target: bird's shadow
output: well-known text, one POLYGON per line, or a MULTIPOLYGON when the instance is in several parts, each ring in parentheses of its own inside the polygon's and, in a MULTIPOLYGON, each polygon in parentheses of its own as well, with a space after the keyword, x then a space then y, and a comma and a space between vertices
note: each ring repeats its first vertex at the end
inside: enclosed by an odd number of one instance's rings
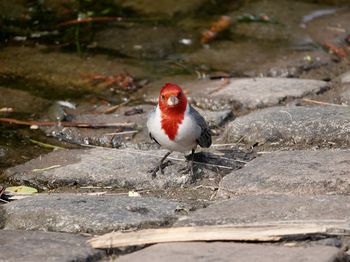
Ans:
MULTIPOLYGON (((254 152, 248 152, 237 149, 230 149, 226 150, 219 150, 218 153, 204 152, 198 152, 194 154, 194 170, 202 169, 206 169, 222 175, 225 175, 235 170, 242 168, 246 163, 255 158, 254 152)), ((190 155, 185 156, 187 160, 191 160, 191 153, 190 155)))

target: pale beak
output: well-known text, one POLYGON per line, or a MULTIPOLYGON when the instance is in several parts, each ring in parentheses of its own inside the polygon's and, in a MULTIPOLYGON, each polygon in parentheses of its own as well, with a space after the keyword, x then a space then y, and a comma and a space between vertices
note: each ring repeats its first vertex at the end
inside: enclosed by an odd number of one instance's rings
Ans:
POLYGON ((170 96, 167 101, 168 106, 173 107, 171 106, 175 106, 179 103, 179 99, 175 96, 170 96))

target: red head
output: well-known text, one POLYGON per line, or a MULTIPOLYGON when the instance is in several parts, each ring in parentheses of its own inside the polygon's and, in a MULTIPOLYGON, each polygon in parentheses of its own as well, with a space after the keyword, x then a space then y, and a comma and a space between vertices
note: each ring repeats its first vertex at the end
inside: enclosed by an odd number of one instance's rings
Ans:
POLYGON ((162 88, 160 92, 159 101, 159 107, 161 111, 161 121, 162 127, 170 139, 173 140, 175 139, 178 129, 178 127, 182 122, 184 118, 184 114, 187 106, 187 99, 181 88, 175 84, 166 83, 162 88))
POLYGON ((170 114, 179 114, 183 113, 186 109, 187 103, 187 99, 181 88, 177 85, 176 84, 166 83, 162 88, 160 91, 160 94, 158 102, 159 102, 159 106, 162 112, 170 114))

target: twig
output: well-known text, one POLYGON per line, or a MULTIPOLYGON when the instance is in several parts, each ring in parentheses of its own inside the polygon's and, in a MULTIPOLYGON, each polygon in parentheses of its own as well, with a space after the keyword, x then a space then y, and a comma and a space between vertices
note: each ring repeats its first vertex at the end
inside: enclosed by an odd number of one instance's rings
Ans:
POLYGON ((136 130, 133 130, 131 131, 118 132, 112 133, 106 133, 103 135, 119 135, 134 134, 140 132, 136 130))
POLYGON ((117 105, 111 107, 107 109, 102 113, 107 114, 108 114, 112 113, 121 107, 129 103, 130 101, 131 100, 126 100, 128 101, 125 101, 117 105))
POLYGON ((41 172, 53 169, 60 167, 62 166, 60 165, 52 165, 54 166, 45 167, 47 168, 37 169, 33 169, 32 172, 41 172))
POLYGON ((230 79, 228 78, 224 78, 223 83, 222 83, 216 88, 212 90, 208 93, 210 95, 223 89, 228 85, 230 84, 230 79))
POLYGON ((331 103, 319 101, 314 100, 305 98, 303 98, 302 101, 316 104, 327 105, 331 106, 344 107, 348 107, 348 105, 338 104, 331 103))
POLYGON ((215 147, 222 147, 231 146, 235 146, 238 144, 236 143, 228 143, 226 144, 213 144, 210 146, 215 147))
POLYGON ((88 18, 83 18, 71 20, 61 23, 57 26, 66 26, 82 24, 92 22, 98 22, 115 21, 120 21, 124 18, 120 17, 86 17, 88 18))
POLYGON ((136 123, 93 123, 73 122, 65 122, 67 121, 60 122, 40 121, 19 120, 11 118, 0 118, 0 122, 13 124, 22 125, 33 126, 31 125, 42 126, 57 126, 70 127, 91 128, 99 128, 118 127, 134 127, 136 123))
POLYGON ((40 146, 45 148, 56 149, 65 149, 62 147, 53 145, 45 143, 31 139, 29 139, 29 141, 40 146))

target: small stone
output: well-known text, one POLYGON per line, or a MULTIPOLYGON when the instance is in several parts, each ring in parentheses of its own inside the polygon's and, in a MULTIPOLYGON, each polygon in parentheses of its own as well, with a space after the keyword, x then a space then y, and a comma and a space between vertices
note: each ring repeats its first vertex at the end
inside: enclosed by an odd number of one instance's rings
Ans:
POLYGON ((350 106, 350 84, 338 95, 340 95, 340 99, 341 103, 346 105, 350 106))
POLYGON ((342 84, 345 84, 350 83, 350 71, 349 71, 345 73, 340 76, 340 80, 342 84))
POLYGON ((2 206, 3 210, 2 215, 0 211, 0 221, 4 221, 4 229, 34 230, 77 233, 96 233, 101 234, 116 230, 120 230, 134 228, 141 228, 153 226, 159 226, 171 223, 176 218, 175 214, 178 204, 172 201, 153 198, 134 197, 111 195, 89 195, 67 194, 63 193, 61 194, 39 195, 11 202, 2 206))

